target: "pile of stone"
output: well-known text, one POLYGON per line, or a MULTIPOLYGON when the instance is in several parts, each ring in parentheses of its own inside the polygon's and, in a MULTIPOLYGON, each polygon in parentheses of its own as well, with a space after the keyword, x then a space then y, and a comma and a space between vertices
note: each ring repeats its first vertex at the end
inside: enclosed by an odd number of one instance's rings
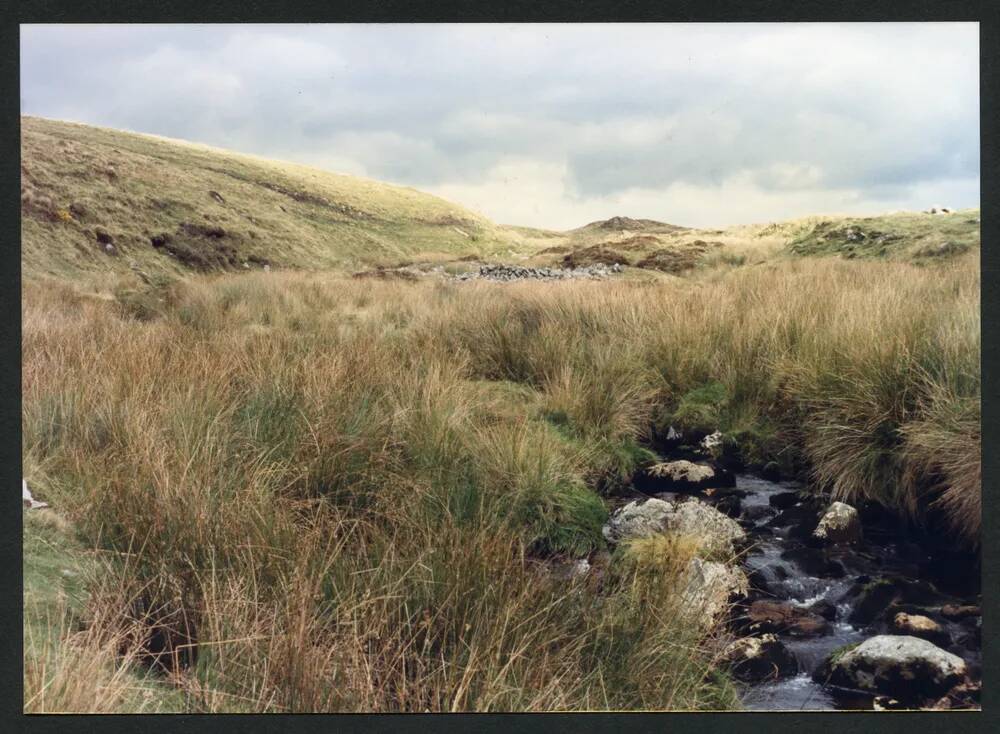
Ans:
POLYGON ((500 264, 484 264, 476 271, 472 271, 456 275, 452 278, 460 281, 479 280, 486 280, 504 282, 526 280, 602 279, 621 272, 622 268, 618 263, 610 265, 599 264, 576 268, 530 267, 500 264))

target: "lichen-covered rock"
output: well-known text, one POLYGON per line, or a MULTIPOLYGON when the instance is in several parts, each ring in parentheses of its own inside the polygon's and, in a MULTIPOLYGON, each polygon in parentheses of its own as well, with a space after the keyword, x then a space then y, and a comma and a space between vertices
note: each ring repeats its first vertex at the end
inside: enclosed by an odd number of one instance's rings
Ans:
POLYGON ((850 544, 860 542, 862 535, 862 529, 859 515, 856 509, 842 502, 833 502, 826 511, 820 520, 818 525, 813 533, 813 537, 825 543, 833 545, 850 544))
POLYGON ((663 500, 652 498, 643 502, 635 501, 628 503, 614 512, 604 526, 602 532, 605 538, 609 543, 616 544, 628 539, 650 536, 664 531, 667 516, 673 512, 673 504, 663 500))
POLYGON ((926 616, 918 614, 911 614, 900 612, 893 617, 893 627, 898 633, 923 638, 940 645, 947 645, 950 641, 949 635, 937 622, 926 616))
POLYGON ((691 617, 699 620, 706 629, 711 628, 715 623, 728 609, 731 599, 747 595, 749 588, 749 583, 746 576, 739 568, 714 561, 707 561, 696 557, 691 559, 683 576, 681 588, 681 605, 683 612, 691 617))
POLYGON ((736 521, 706 504, 696 500, 675 503, 675 512, 667 518, 666 530, 700 538, 702 550, 708 554, 729 557, 734 555, 738 547, 746 541, 746 532, 736 521))
POLYGON ((883 694, 901 701, 916 701, 935 700, 966 679, 967 665, 961 658, 942 649, 926 640, 907 635, 880 635, 869 639, 852 649, 831 656, 813 675, 819 681, 837 686, 883 694))
POLYGON ((702 483, 713 478, 715 473, 711 466, 683 460, 669 462, 663 462, 650 467, 647 473, 651 476, 659 478, 667 478, 674 482, 683 482, 695 484, 702 483))
POLYGON ((737 546, 746 540, 746 532, 738 523, 705 503, 695 500, 672 502, 653 498, 642 502, 634 501, 618 509, 609 519, 603 530, 603 535, 608 542, 615 544, 631 538, 646 537, 659 533, 675 533, 700 539, 702 551, 710 555, 731 556, 735 554, 737 546))
POLYGON ((677 460, 655 464, 640 472, 637 483, 644 491, 661 492, 693 492, 712 487, 735 487, 735 477, 730 472, 710 466, 685 460, 677 460))
POLYGON ((777 638, 774 634, 769 633, 759 637, 747 637, 736 640, 725 648, 721 655, 721 662, 730 667, 734 677, 747 682, 755 682, 774 679, 795 674, 798 668, 795 658, 777 638))

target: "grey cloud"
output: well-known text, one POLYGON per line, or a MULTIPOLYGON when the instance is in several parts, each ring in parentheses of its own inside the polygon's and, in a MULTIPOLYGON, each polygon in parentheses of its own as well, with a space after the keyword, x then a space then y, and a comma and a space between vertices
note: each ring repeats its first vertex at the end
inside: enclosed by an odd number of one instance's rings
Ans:
POLYGON ((22 112, 161 134, 305 162, 350 161, 350 169, 417 187, 481 186, 505 161, 529 159, 566 169, 564 196, 583 199, 683 185, 717 190, 730 180, 749 181, 761 191, 850 190, 873 202, 904 199, 907 191, 932 183, 979 178, 977 32, 975 24, 734 25, 434 26, 22 26, 22 112))

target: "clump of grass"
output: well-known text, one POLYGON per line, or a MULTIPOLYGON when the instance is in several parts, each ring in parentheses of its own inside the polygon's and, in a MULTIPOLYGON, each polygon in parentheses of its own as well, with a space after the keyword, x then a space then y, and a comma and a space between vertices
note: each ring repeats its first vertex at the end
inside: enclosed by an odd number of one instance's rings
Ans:
POLYGON ((719 382, 713 381, 685 393, 680 399, 676 409, 670 417, 670 422, 677 424, 680 430, 686 433, 708 434, 723 424, 723 413, 729 401, 725 386, 719 382))

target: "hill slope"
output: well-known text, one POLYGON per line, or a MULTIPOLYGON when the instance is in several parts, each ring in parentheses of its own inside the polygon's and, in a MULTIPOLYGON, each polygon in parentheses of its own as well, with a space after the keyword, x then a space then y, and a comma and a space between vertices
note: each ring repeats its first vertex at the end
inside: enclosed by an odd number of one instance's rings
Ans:
POLYGON ((353 267, 402 258, 416 253, 489 254, 509 247, 519 239, 475 212, 413 189, 266 160, 174 140, 31 117, 22 117, 22 262, 25 276, 128 269, 131 261, 151 272, 259 268, 265 265, 310 268, 353 267))

